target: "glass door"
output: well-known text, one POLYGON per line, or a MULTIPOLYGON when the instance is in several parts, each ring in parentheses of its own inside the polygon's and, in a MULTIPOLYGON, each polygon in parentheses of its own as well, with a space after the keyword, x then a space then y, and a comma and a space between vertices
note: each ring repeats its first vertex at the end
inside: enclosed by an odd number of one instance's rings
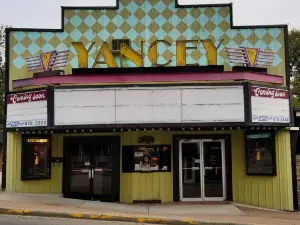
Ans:
POLYGON ((112 194, 112 174, 113 176, 112 169, 112 158, 113 144, 111 143, 99 143, 94 146, 92 156, 92 183, 93 197, 95 198, 99 198, 103 199, 106 198, 110 199, 112 194))
POLYGON ((223 140, 202 140, 202 147, 203 169, 203 196, 204 200, 215 201, 213 200, 220 201, 225 200, 226 187, 225 182, 225 164, 224 147, 223 140))
POLYGON ((194 201, 201 200, 202 195, 201 192, 201 178, 200 173, 201 175, 200 156, 200 141, 187 140, 189 141, 181 141, 180 144, 179 160, 180 172, 180 196, 183 201, 194 201))
POLYGON ((225 169, 224 144, 224 140, 182 140, 180 143, 179 153, 180 185, 179 183, 180 191, 180 197, 181 201, 222 201, 226 199, 225 169))
POLYGON ((89 199, 91 196, 91 158, 89 148, 83 143, 76 143, 76 142, 72 144, 72 148, 70 160, 71 169, 70 184, 70 193, 79 197, 80 198, 89 199))
POLYGON ((66 137, 64 140, 64 153, 65 157, 63 187, 64 197, 71 197, 83 199, 97 199, 105 201, 119 201, 120 163, 120 140, 119 136, 90 136, 88 137, 66 137))

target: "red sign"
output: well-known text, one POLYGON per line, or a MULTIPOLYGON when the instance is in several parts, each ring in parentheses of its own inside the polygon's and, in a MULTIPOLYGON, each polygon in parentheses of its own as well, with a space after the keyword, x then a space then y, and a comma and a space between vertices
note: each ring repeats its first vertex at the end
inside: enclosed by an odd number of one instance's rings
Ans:
POLYGON ((287 99, 289 98, 288 91, 286 90, 272 88, 262 87, 253 86, 252 88, 251 86, 251 96, 259 97, 274 98, 278 98, 287 99))
POLYGON ((13 94, 9 94, 8 97, 8 104, 12 104, 21 103, 37 101, 46 101, 47 99, 47 91, 45 90, 43 90, 41 91, 28 92, 13 94))

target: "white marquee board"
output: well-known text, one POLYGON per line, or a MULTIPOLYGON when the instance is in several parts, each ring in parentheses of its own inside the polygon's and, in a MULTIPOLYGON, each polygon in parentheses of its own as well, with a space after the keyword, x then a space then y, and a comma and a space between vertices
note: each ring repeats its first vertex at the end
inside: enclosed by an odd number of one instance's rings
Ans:
POLYGON ((96 88, 74 89, 55 89, 54 96, 54 120, 55 125, 75 125, 98 124, 127 124, 150 123, 198 123, 221 122, 244 122, 244 101, 243 86, 200 86, 195 87, 154 87, 132 88, 96 88))
POLYGON ((47 126, 48 119, 47 108, 47 92, 45 89, 40 91, 36 91, 10 94, 7 97, 7 117, 6 126, 7 128, 30 127, 38 127, 47 126))
POLYGON ((250 91, 251 95, 251 104, 252 122, 259 123, 290 123, 290 111, 289 98, 289 94, 287 90, 278 89, 265 87, 252 86, 250 91))

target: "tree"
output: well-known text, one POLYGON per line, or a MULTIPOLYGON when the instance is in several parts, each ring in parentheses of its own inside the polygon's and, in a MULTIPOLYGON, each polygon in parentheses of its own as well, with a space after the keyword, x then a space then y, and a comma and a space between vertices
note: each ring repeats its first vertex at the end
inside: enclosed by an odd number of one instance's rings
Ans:
MULTIPOLYGON (((289 63, 290 61, 289 68, 290 72, 291 86, 294 87, 298 85, 300 85, 300 30, 294 29, 292 29, 289 33, 288 39, 289 49, 289 63)), ((300 93, 299 95, 293 96, 293 106, 300 106, 300 93)))
POLYGON ((0 24, 0 129, 4 128, 3 127, 4 115, 4 106, 5 88, 5 48, 5 28, 9 26, 7 26, 2 24, 0 24))

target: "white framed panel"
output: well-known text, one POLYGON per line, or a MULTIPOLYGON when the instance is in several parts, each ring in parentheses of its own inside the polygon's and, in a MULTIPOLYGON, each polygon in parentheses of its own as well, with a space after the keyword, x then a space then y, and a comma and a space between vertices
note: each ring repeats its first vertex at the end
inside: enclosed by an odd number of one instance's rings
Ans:
POLYGON ((252 86, 250 91, 251 95, 251 106, 252 122, 261 123, 290 123, 290 109, 289 94, 287 90, 278 89, 265 87, 252 86))
POLYGON ((7 97, 7 113, 6 126, 7 128, 30 127, 37 127, 48 126, 47 98, 47 90, 41 90, 39 91, 26 92, 10 94, 7 97))
POLYGON ((166 87, 102 88, 70 89, 55 89, 54 100, 54 117, 55 125, 71 125, 94 124, 127 124, 150 123, 172 123, 215 122, 244 122, 244 101, 243 86, 201 86, 195 87, 175 86, 171 87, 166 87), (224 98, 225 94, 229 97, 224 98))

